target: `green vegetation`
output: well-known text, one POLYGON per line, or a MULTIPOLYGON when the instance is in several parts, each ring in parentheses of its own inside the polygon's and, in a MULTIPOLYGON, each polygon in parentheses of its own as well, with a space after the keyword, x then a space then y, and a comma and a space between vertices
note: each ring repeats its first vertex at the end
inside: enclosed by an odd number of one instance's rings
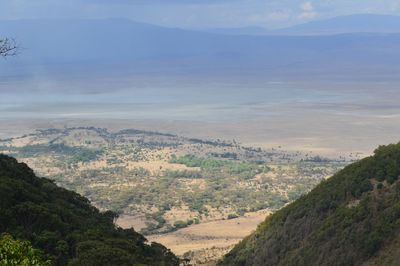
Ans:
MULTIPOLYGON (((145 243, 146 239, 132 229, 126 230, 115 227, 114 222, 117 216, 114 212, 108 211, 102 213, 90 204, 89 200, 76 193, 60 188, 50 180, 36 177, 31 169, 22 163, 18 163, 15 159, 0 154, 0 233, 7 233, 18 239, 31 242, 34 249, 31 249, 27 242, 15 242, 9 236, 5 236, 0 243, 0 259, 9 259, 16 261, 14 257, 3 257, 18 253, 22 253, 16 257, 23 260, 25 256, 36 263, 26 265, 46 265, 47 261, 41 264, 40 255, 35 249, 41 249, 54 265, 83 265, 87 266, 108 265, 178 265, 179 261, 171 252, 161 245, 153 243, 149 246, 145 243)), ((0 264, 4 265, 16 265, 14 264, 0 264)))
MULTIPOLYGON (((91 161, 97 159, 101 155, 102 151, 101 150, 82 148, 84 147, 73 147, 62 144, 57 144, 51 143, 49 144, 41 144, 29 145, 21 147, 15 147, 11 148, 12 155, 22 157, 28 157, 41 155, 50 153, 58 156, 62 156, 65 160, 63 161, 68 164, 75 164, 79 162, 83 163, 91 161)), ((5 147, 4 147, 0 150, 5 150, 5 147)))
POLYGON ((193 223, 191 220, 187 221, 181 221, 179 220, 174 223, 174 227, 178 229, 184 228, 193 223))
POLYGON ((51 266, 51 261, 45 259, 41 251, 34 249, 29 241, 15 240, 11 235, 7 234, 3 234, 0 239, 0 265, 5 266, 51 266))
POLYGON ((199 158, 193 155, 186 155, 177 159, 176 155, 172 155, 171 158, 170 163, 182 164, 188 167, 199 167, 203 169, 211 169, 220 167, 224 166, 227 162, 213 159, 209 158, 199 158))
POLYGON ((198 167, 202 170, 207 172, 216 174, 225 172, 234 175, 240 175, 241 178, 245 179, 249 179, 254 178, 255 175, 269 172, 270 168, 262 163, 250 162, 242 162, 227 160, 219 160, 211 158, 203 158, 194 156, 189 154, 178 158, 173 154, 170 163, 182 164, 188 167, 198 167))
POLYGON ((379 147, 372 156, 350 165, 329 179, 321 183, 307 195, 302 197, 269 217, 260 225, 255 233, 245 239, 232 250, 219 265, 359 265, 368 264, 368 260, 375 261, 379 256, 387 261, 398 262, 398 255, 400 251, 398 241, 400 234, 400 170, 400 143, 398 144, 379 147))
POLYGON ((237 214, 229 214, 227 218, 228 220, 233 219, 235 219, 239 217, 237 214))

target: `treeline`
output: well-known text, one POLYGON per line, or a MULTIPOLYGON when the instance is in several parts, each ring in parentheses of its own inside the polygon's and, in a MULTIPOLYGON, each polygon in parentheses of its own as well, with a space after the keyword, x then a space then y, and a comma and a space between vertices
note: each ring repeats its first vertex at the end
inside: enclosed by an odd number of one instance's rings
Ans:
POLYGON ((70 146, 60 143, 52 143, 48 144, 41 144, 29 145, 21 147, 4 147, 3 150, 6 149, 10 150, 12 156, 25 157, 29 157, 38 156, 46 154, 54 154, 54 156, 64 156, 65 158, 64 162, 68 164, 72 164, 88 162, 96 159, 102 155, 103 151, 99 149, 90 149, 82 147, 74 147, 70 146))

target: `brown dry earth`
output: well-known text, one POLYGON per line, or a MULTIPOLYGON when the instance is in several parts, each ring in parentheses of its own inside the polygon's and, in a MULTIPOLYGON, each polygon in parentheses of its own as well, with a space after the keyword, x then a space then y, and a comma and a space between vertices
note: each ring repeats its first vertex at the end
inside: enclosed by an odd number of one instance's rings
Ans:
MULTIPOLYGON (((247 214, 243 217, 235 218, 237 219, 212 221, 190 226, 171 233, 160 235, 153 235, 148 237, 149 242, 157 242, 166 246, 179 256, 181 256, 188 252, 192 251, 196 253, 212 253, 208 258, 208 260, 214 260, 220 258, 236 244, 256 229, 257 227, 272 211, 264 210, 247 214)), ((200 260, 203 258, 195 258, 200 260)))

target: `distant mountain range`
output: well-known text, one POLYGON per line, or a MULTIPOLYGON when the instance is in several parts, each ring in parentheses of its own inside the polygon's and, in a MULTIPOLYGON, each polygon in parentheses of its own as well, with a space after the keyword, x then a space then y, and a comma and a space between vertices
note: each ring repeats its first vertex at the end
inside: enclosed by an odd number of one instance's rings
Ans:
POLYGON ((279 31, 281 35, 286 32, 290 35, 307 34, 314 32, 325 33, 330 32, 341 33, 333 35, 294 36, 278 35, 242 35, 214 33, 162 27, 120 19, 88 20, 32 20, 0 21, 0 35, 15 38, 21 47, 19 56, 0 62, 0 74, 3 79, 18 76, 52 75, 56 72, 66 74, 74 71, 83 74, 101 69, 103 73, 122 72, 132 74, 161 75, 202 75, 245 76, 281 79, 305 79, 336 78, 357 79, 365 78, 388 79, 398 79, 400 68, 400 33, 387 33, 395 30, 400 19, 396 17, 360 15, 310 23, 279 31), (362 25, 368 19, 377 23, 362 25), (339 30, 348 31, 353 28, 354 33, 343 33, 339 30), (371 24, 371 28, 372 33, 366 33, 371 24))
POLYGON ((224 28, 203 29, 208 32, 219 33, 233 35, 327 35, 349 33, 400 33, 400 16, 368 14, 358 14, 354 15, 342 16, 321 20, 317 20, 285 28, 271 30, 261 27, 224 28))
POLYGON ((323 35, 350 33, 400 33, 400 16, 379 15, 367 14, 361 14, 357 15, 353 15, 337 17, 329 19, 309 22, 304 24, 293 26, 288 28, 275 31, 274 33, 280 34, 301 35, 318 35, 325 34, 323 35))

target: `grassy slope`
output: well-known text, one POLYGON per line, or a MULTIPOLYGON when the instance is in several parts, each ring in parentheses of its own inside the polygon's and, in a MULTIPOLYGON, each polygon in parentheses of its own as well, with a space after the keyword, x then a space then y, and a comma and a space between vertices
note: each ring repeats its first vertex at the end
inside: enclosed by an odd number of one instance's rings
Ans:
POLYGON ((0 154, 0 233, 7 232, 20 239, 29 240, 33 245, 46 253, 55 265, 130 265, 179 265, 178 259, 168 250, 159 244, 146 245, 144 237, 132 230, 123 230, 114 226, 115 213, 109 212, 101 213, 91 205, 87 199, 75 193, 56 186, 52 181, 36 177, 30 168, 9 157, 0 154))
POLYGON ((400 231, 400 182, 398 178, 400 174, 400 144, 379 147, 375 152, 375 155, 362 160, 347 167, 331 178, 323 182, 307 195, 303 197, 267 218, 258 228, 256 232, 245 239, 232 250, 219 265, 357 265, 368 264, 373 265, 380 262, 384 259, 390 265, 396 265, 400 251, 399 239, 400 231))

